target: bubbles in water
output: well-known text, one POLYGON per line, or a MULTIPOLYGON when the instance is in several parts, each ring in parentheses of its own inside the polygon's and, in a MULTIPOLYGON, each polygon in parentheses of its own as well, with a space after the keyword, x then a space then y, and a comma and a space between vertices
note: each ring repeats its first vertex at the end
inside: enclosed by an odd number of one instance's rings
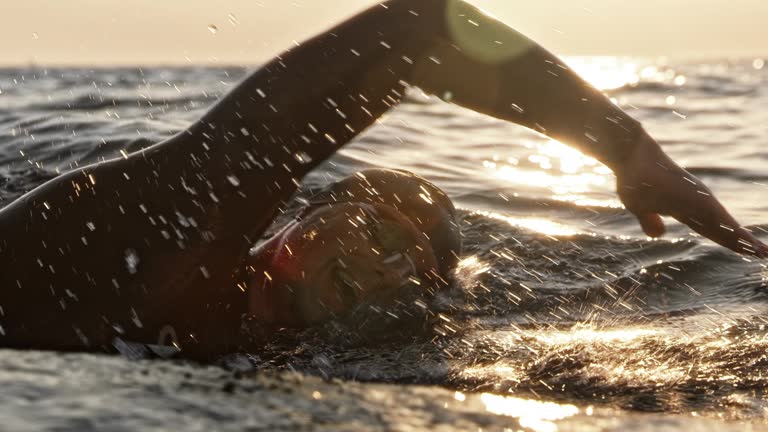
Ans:
POLYGON ((207 28, 211 33, 211 34, 216 35, 218 31, 219 30, 217 26, 213 24, 209 24, 207 28))

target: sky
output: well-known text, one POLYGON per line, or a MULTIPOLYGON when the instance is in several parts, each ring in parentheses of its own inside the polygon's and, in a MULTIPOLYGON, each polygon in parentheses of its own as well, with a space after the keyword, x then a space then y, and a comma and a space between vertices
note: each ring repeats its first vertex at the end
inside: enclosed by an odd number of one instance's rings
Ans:
MULTIPOLYGON (((0 28, 0 65, 96 65, 259 64, 290 46, 377 2, 373 0, 2 0, 3 23, 0 28)), ((768 0, 470 0, 559 55, 610 55, 660 57, 768 56, 768 0)))

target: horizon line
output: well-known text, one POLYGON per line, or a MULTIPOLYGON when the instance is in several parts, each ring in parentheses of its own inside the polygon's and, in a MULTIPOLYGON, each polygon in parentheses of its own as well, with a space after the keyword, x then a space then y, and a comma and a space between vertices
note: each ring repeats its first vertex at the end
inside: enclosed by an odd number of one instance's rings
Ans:
MULTIPOLYGON (((256 61, 245 62, 225 61, 169 61, 159 62, 151 61, 147 62, 118 60, 110 62, 92 62, 75 60, 70 62, 38 62, 34 60, 23 62, 4 62, 0 59, 0 69, 20 69, 24 68, 45 69, 84 69, 88 68, 97 69, 122 68, 132 67, 141 68, 174 68, 195 67, 218 68, 247 68, 260 67, 272 58, 260 62, 256 61)), ((606 58, 633 59, 650 62, 655 62, 668 60, 677 61, 712 61, 716 60, 743 61, 759 59, 768 59, 768 53, 735 53, 716 53, 673 55, 644 55, 622 54, 562 54, 557 56, 565 59, 569 58, 606 58)))

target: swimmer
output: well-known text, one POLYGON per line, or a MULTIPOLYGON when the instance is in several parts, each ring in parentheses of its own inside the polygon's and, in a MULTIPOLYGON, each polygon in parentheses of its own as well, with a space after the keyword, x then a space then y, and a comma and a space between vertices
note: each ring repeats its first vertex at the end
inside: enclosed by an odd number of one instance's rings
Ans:
MULTIPOLYGON (((390 0, 377 5, 282 54, 253 73, 183 133, 131 155, 75 170, 50 181, 0 210, 0 345, 7 347, 64 350, 111 351, 116 338, 152 344, 173 328, 174 342, 187 355, 214 355, 238 349, 242 317, 261 316, 266 322, 313 323, 375 296, 374 288, 357 286, 384 273, 394 281, 382 284, 382 290, 392 289, 407 275, 443 274, 451 263, 434 239, 426 243, 418 236, 421 222, 391 204, 360 201, 315 208, 262 249, 263 257, 248 257, 248 252, 296 190, 302 177, 399 103, 410 86, 476 111, 525 126, 575 147, 603 162, 616 173, 619 196, 650 237, 663 235, 662 214, 672 216, 699 233, 736 252, 764 257, 768 248, 736 222, 703 184, 669 158, 641 125, 571 71, 561 60, 524 36, 460 0, 390 0), (349 250, 331 250, 337 264, 314 264, 322 249, 301 250, 301 239, 322 219, 330 220, 332 228, 355 244, 376 249, 395 267, 346 270, 337 260, 349 250), (314 277, 326 278, 317 293, 323 310, 312 310, 319 304, 280 294, 270 300, 251 268, 274 273, 281 283, 298 286, 297 293, 306 292, 314 277), (372 228, 359 236, 342 231, 343 221, 357 214, 372 228), (389 247, 375 234, 389 231, 381 226, 399 226, 397 247, 389 247), (414 263, 405 267, 396 255, 403 252, 414 263), (292 261, 287 245, 305 262, 292 261), (269 309, 280 302, 300 307, 269 309), (286 316, 286 310, 303 313, 307 316, 286 316)), ((361 265, 370 265, 375 257, 366 254, 361 265)))
POLYGON ((461 238, 453 204, 444 192, 424 179, 403 171, 373 169, 359 172, 334 184, 313 198, 295 220, 251 253, 248 268, 252 275, 249 282, 250 310, 256 321, 272 325, 298 327, 315 324, 346 313, 355 308, 371 305, 379 306, 394 303, 409 288, 417 286, 429 291, 444 286, 461 253, 461 238))

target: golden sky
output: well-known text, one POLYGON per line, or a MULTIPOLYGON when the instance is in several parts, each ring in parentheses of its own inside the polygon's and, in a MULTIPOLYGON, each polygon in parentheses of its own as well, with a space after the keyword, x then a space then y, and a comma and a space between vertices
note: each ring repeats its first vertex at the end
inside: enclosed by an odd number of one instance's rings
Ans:
MULTIPOLYGON (((82 65, 219 63, 224 64, 257 64, 280 52, 295 40, 301 40, 376 2, 372 0, 0 0, 3 4, 0 31, 0 64, 78 64, 82 65), (208 25, 215 25, 218 30, 214 35, 208 25)), ((477 4, 558 54, 569 55, 588 54, 687 57, 768 55, 768 0, 471 0, 477 4)))

